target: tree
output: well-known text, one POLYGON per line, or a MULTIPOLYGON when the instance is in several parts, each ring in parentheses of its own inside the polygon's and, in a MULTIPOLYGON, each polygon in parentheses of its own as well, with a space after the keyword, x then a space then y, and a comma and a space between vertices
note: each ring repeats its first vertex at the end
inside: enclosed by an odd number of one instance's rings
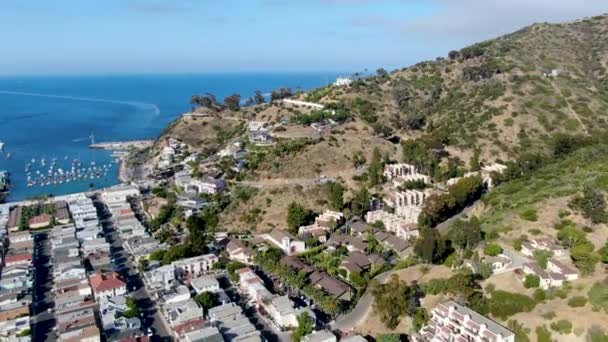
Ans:
POLYGON ((444 221, 455 213, 458 208, 455 198, 450 193, 444 193, 442 194, 434 194, 429 196, 425 201, 418 219, 419 225, 423 227, 433 227, 444 221))
POLYGON ((224 103, 230 110, 234 111, 238 111, 240 107, 240 103, 241 97, 240 95, 235 93, 235 94, 228 96, 224 99, 224 103))
POLYGON ((451 225, 448 235, 451 241, 453 246, 457 247, 463 250, 468 250, 476 247, 483 239, 480 221, 475 217, 470 220, 466 221, 459 219, 455 220, 451 225))
POLYGON ((449 187, 448 191, 452 197, 453 196, 455 200, 457 205, 462 208, 476 200, 480 197, 483 191, 483 182, 480 176, 476 176, 474 177, 464 177, 455 184, 449 187))
POLYGON ((206 291, 194 297, 194 300, 206 310, 212 308, 217 305, 217 303, 218 297, 216 293, 208 291, 206 291))
POLYGON ((398 334, 381 334, 383 335, 379 335, 376 339, 376 342, 400 342, 401 340, 401 336, 398 334))
POLYGON ((137 302, 134 298, 130 297, 126 300, 127 311, 126 309, 123 315, 126 318, 131 318, 138 317, 139 315, 139 308, 137 302))
POLYGON ((298 325, 294 332, 292 336, 294 342, 299 342, 305 336, 313 332, 315 324, 314 320, 310 316, 307 312, 303 312, 297 317, 298 325))
POLYGON ((608 242, 598 251, 599 253, 600 259, 603 263, 608 264, 608 242))
POLYGON ((389 76, 387 71, 383 68, 378 68, 376 71, 377 76, 381 78, 387 78, 389 76))
POLYGON ((206 233, 207 223, 201 216, 197 215, 190 216, 186 222, 186 226, 189 232, 188 239, 189 244, 195 253, 202 253, 209 241, 209 238, 206 233))
POLYGON ((414 251, 419 258, 428 263, 440 263, 444 258, 447 250, 446 241, 441 236, 437 230, 429 228, 422 228, 420 231, 420 235, 414 245, 414 251))
POLYGON ((460 52, 455 50, 453 50, 448 53, 448 58, 452 60, 456 59, 460 56, 460 52))
POLYGON ((372 187, 383 183, 383 179, 384 165, 382 161, 381 153, 377 147, 374 147, 372 154, 372 159, 369 165, 368 170, 368 176, 369 182, 372 187))
POLYGON ((365 186, 355 193, 354 197, 351 202, 350 208, 352 213, 357 216, 362 216, 369 210, 370 204, 370 199, 371 201, 370 195, 368 190, 365 186))
POLYGON ((536 275, 532 274, 527 274, 524 281, 524 287, 527 288, 535 288, 539 287, 540 283, 540 277, 536 275))
POLYGON ((570 202, 570 206, 575 209, 580 211, 584 217, 588 219, 595 224, 608 222, 608 215, 606 211, 606 202, 603 194, 598 190, 590 186, 585 186, 583 190, 582 196, 577 196, 570 202))
POLYGON ((260 90, 256 90, 255 92, 254 99, 255 104, 258 105, 264 104, 266 101, 264 96, 260 90))
POLYGON ((400 281, 397 275, 392 275, 390 281, 385 284, 374 284, 372 291, 374 298, 373 308, 387 328, 394 329, 399 323, 401 316, 406 315, 413 315, 416 309, 415 304, 416 289, 403 281, 400 281))
POLYGON ((275 101, 284 99, 289 97, 292 96, 292 92, 290 88, 281 88, 277 90, 273 90, 271 94, 271 101, 273 102, 275 101))
POLYGON ((486 245, 484 249, 484 254, 491 256, 496 256, 502 253, 503 251, 502 247, 500 245, 493 243, 486 245))
POLYGON ((331 182, 327 184, 327 188, 329 193, 329 202, 332 209, 340 211, 344 208, 344 201, 343 196, 345 188, 340 183, 336 182, 331 182))
POLYGON ((431 316, 425 308, 421 307, 417 308, 413 318, 413 326, 416 331, 419 331, 428 321, 431 317, 431 316))
POLYGON ((288 227, 292 232, 297 233, 298 229, 306 223, 307 218, 307 214, 306 210, 303 206, 295 202, 293 202, 289 205, 288 210, 287 221, 288 227))

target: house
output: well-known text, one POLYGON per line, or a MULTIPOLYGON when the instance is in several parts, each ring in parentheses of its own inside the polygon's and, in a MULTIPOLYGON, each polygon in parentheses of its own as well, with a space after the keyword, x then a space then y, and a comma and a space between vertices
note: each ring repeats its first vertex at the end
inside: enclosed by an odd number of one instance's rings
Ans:
POLYGON ((281 265, 287 266, 291 268, 298 273, 302 272, 308 276, 314 272, 315 272, 315 268, 305 263, 296 257, 292 256, 283 256, 279 261, 281 265))
POLYGON ((314 271, 308 278, 311 285, 325 292, 335 298, 340 300, 349 301, 351 300, 353 295, 351 287, 342 281, 324 272, 318 271, 314 271))
POLYGON ((110 270, 112 266, 111 255, 108 253, 98 251, 93 253, 86 255, 86 259, 91 267, 95 271, 110 270))
POLYGON ((192 334, 203 329, 207 326, 207 321, 203 318, 197 318, 199 319, 194 319, 187 321, 172 328, 174 332, 177 337, 177 341, 186 341, 189 334, 192 334))
POLYGON ((218 261, 218 257, 213 254, 207 254, 199 256, 176 261, 175 260, 172 264, 176 272, 176 276, 180 279, 189 281, 192 278, 200 276, 213 269, 213 265, 218 261))
POLYGON ((33 229, 37 229, 45 227, 50 226, 51 223, 53 218, 51 215, 45 213, 40 215, 32 217, 28 222, 29 228, 33 229))
POLYGON ((187 299, 189 300, 171 303, 164 305, 165 316, 170 326, 173 327, 181 325, 187 322, 195 319, 199 319, 203 318, 203 309, 192 299, 187 299))
POLYGON ((30 253, 20 253, 18 254, 12 254, 6 255, 4 259, 4 263, 5 267, 7 267, 19 265, 27 265, 31 264, 32 260, 32 254, 30 253))
POLYGON ((430 194, 429 191, 412 190, 400 191, 396 190, 389 193, 385 198, 386 205, 394 209, 395 215, 404 219, 408 223, 417 223, 420 214, 424 203, 430 194))
POLYGON ((338 77, 334 83, 332 84, 337 87, 341 87, 350 86, 352 83, 353 82, 351 78, 347 77, 338 77))
POLYGON ((220 291, 219 283, 215 276, 208 275, 204 275, 193 279, 190 284, 197 294, 205 292, 216 292, 220 291))
POLYGON ((272 135, 267 131, 263 130, 260 130, 256 131, 250 131, 249 134, 249 139, 252 143, 261 145, 264 144, 270 144, 272 141, 272 135))
POLYGON ((106 188, 102 193, 102 198, 110 207, 114 205, 123 203, 127 202, 127 199, 131 197, 136 197, 140 195, 139 187, 128 185, 119 185, 114 187, 106 188))
MULTIPOLYGON (((362 272, 371 270, 375 265, 373 261, 366 255, 361 252, 357 251, 348 254, 342 261, 339 267, 347 271, 347 277, 354 273, 359 274, 362 272)), ((378 262, 378 259, 374 259, 374 261, 378 262)))
POLYGON ((538 239, 534 239, 527 241, 522 242, 521 247, 522 245, 521 253, 531 258, 536 250, 547 251, 551 252, 554 256, 559 257, 567 254, 567 250, 552 240, 548 238, 540 238, 538 239))
POLYGON ((88 296, 92 295, 92 290, 86 278, 73 278, 64 280, 58 281, 53 284, 53 288, 55 295, 60 295, 66 293, 70 293, 70 295, 84 296, 88 296))
POLYGON ((229 253, 229 259, 241 262, 245 264, 251 264, 254 258, 254 254, 252 250, 244 245, 242 241, 234 239, 231 239, 226 246, 226 251, 229 253))
POLYGON ((280 249, 287 255, 292 255, 300 253, 305 251, 306 249, 305 243, 302 241, 297 239, 287 232, 275 229, 271 232, 267 234, 263 234, 262 237, 266 240, 273 244, 280 249))
POLYGON ((320 331, 315 331, 305 336, 300 340, 303 342, 337 342, 337 339, 335 335, 331 332, 327 330, 318 330, 320 331))
POLYGON ((26 316, 30 316, 30 308, 32 301, 31 295, 26 295, 12 302, 3 304, 0 308, 0 322, 10 321, 20 317, 26 316))
POLYGON ((123 295, 124 296, 118 296, 106 298, 102 298, 99 302, 99 312, 101 320, 103 331, 110 331, 116 329, 115 322, 117 317, 122 316, 123 313, 128 309, 127 304, 127 297, 123 295))
POLYGON ((418 171, 416 167, 412 165, 403 163, 396 164, 387 164, 384 166, 383 177, 390 181, 394 178, 410 175, 418 174, 418 171))
POLYGON ((293 302, 289 298, 288 296, 274 296, 271 300, 263 304, 264 310, 280 328, 297 328, 298 324, 298 316, 305 312, 313 319, 313 323, 316 319, 315 314, 310 309, 306 308, 296 309, 293 302))
POLYGON ((163 290, 158 293, 157 294, 165 305, 178 303, 187 301, 191 298, 191 294, 189 288, 184 285, 179 285, 169 289, 163 290))
POLYGON ((260 277, 256 275, 254 271, 249 268, 244 268, 237 271, 239 278, 239 287, 242 292, 247 295, 250 300, 256 302, 260 304, 264 301, 272 297, 272 295, 267 289, 264 285, 263 281, 260 277))
POLYGON ((432 312, 432 317, 420 331, 419 335, 413 337, 413 341, 418 342, 451 341, 480 341, 511 342, 515 342, 515 334, 506 328, 490 319, 468 308, 450 300, 437 306, 432 312))
POLYGON ((372 233, 374 227, 362 221, 358 220, 356 220, 348 224, 349 232, 350 234, 354 236, 366 238, 368 234, 372 233))
MULTIPOLYGON (((332 235, 326 244, 330 251, 335 251, 339 247, 343 246, 350 252, 366 252, 368 245, 366 241, 359 237, 340 234, 337 233, 332 235)), ((363 237, 367 238, 367 234, 363 237)))
POLYGON ((54 270, 54 281, 61 281, 71 279, 86 279, 86 271, 84 267, 79 265, 77 266, 71 265, 64 268, 54 270))
MULTIPOLYGON (((31 324, 29 315, 28 316, 20 317, 10 320, 0 322, 0 340, 7 341, 21 342, 19 336, 25 331, 30 329, 30 324, 31 324)), ((24 342, 29 341, 29 337, 28 339, 22 341, 24 342)))
POLYGON ((494 257, 485 257, 482 261, 488 264, 492 267, 492 272, 497 272, 505 270, 510 266, 512 262, 511 258, 506 255, 502 254, 494 257))
POLYGON ((144 273, 144 279, 148 287, 155 289, 165 288, 169 288, 174 285, 175 279, 175 270, 173 265, 166 265, 154 268, 144 273))
POLYGON ((561 287, 564 281, 574 280, 578 279, 578 273, 554 259, 547 260, 547 270, 543 269, 537 262, 524 263, 522 270, 526 275, 531 274, 538 276, 540 279, 540 288, 545 289, 552 287, 561 287))
POLYGON ((184 335, 182 340, 186 342, 225 342, 218 328, 213 326, 209 326, 201 329, 192 331, 185 334, 184 335))
POLYGON ((233 319, 238 316, 242 315, 242 311, 241 307, 234 303, 228 303, 218 306, 217 306, 208 310, 208 314, 210 322, 225 321, 223 320, 233 319))
POLYGON ((397 236, 381 231, 378 231, 373 234, 377 241, 385 247, 391 249, 397 253, 401 257, 411 254, 413 248, 411 244, 407 241, 397 237, 397 236))
POLYGON ((223 192, 226 188, 225 180, 219 179, 214 179, 210 177, 203 179, 194 179, 188 171, 182 171, 175 174, 175 184, 180 187, 184 189, 185 192, 192 193, 215 194, 223 192))
POLYGON ((95 297, 98 301, 102 298, 112 297, 126 294, 127 291, 126 284, 121 278, 119 274, 115 272, 98 272, 90 277, 90 283, 95 297))
POLYGON ((33 238, 30 232, 28 231, 17 231, 13 232, 10 232, 8 237, 9 241, 9 246, 10 246, 21 243, 31 243, 33 246, 33 238))
POLYGON ((57 201, 54 203, 55 209, 55 214, 54 214, 56 222, 60 224, 66 224, 70 222, 70 216, 68 208, 68 205, 66 201, 57 201))

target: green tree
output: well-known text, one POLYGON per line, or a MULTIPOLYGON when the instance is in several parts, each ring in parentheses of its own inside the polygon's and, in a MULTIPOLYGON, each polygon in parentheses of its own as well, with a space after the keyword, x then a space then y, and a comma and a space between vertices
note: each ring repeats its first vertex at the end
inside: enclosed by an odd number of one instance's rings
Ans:
POLYGON ((240 108, 240 104, 241 96, 238 94, 233 94, 229 96, 228 96, 224 99, 224 103, 226 107, 233 111, 238 111, 240 108))
POLYGON ((194 300, 206 310, 212 308, 217 305, 218 298, 217 294, 213 292, 206 291, 201 293, 194 297, 194 300))
POLYGON ((503 251, 502 247, 500 245, 493 243, 486 245, 484 249, 484 254, 491 256, 496 256, 502 253, 503 251))
POLYGON ((376 339, 376 342, 400 342, 401 340, 401 336, 398 334, 381 334, 383 335, 379 335, 376 339))
POLYGON ((368 168, 368 178, 370 186, 374 187, 383 183, 383 179, 384 165, 382 161, 382 157, 379 148, 375 147, 372 153, 372 158, 368 168))
POLYGON ((427 310, 421 307, 417 308, 413 318, 413 326, 416 331, 419 331, 428 321, 431 317, 427 310))
POLYGON ((524 281, 524 287, 527 288, 535 288, 539 287, 540 283, 540 277, 536 275, 531 274, 527 274, 524 281))
POLYGON ((414 315, 415 309, 412 305, 412 300, 416 294, 416 290, 412 287, 408 286, 405 282, 399 280, 398 275, 392 275, 390 281, 385 284, 374 284, 372 291, 374 298, 373 308, 378 315, 385 326, 390 329, 394 329, 399 323, 402 316, 406 315, 414 315))
POLYGON ((296 202, 292 202, 288 208, 287 223, 288 227, 292 232, 297 233, 299 227, 303 226, 305 224, 307 215, 306 210, 303 206, 296 202))
POLYGON ((608 215, 606 211, 606 202, 604 196, 597 188, 585 185, 582 196, 577 196, 571 201, 570 206, 575 209, 580 211, 584 217, 588 219, 595 224, 608 222, 608 215))
POLYGON ((448 235, 453 245, 464 250, 468 250, 476 247, 483 239, 480 221, 475 217, 470 220, 466 221, 459 219, 455 220, 450 226, 450 229, 448 235))
POLYGON ((455 184, 448 188, 448 192, 453 196, 455 200, 457 205, 462 208, 476 200, 480 197, 483 191, 484 184, 480 176, 476 176, 474 177, 464 177, 455 184))
POLYGON ((333 210, 341 211, 344 206, 344 200, 343 196, 345 190, 341 183, 335 182, 331 182, 327 184, 327 188, 329 195, 329 201, 330 205, 333 210))
POLYGON ((256 90, 255 92, 254 99, 255 104, 258 105, 264 104, 266 102, 265 98, 260 90, 256 90))
POLYGON ((351 202, 351 211, 354 215, 358 216, 362 216, 369 210, 371 197, 368 190, 366 187, 362 187, 361 189, 354 194, 354 197, 351 202))
POLYGON ((451 216, 457 211, 457 204, 455 199, 452 195, 443 193, 445 194, 430 195, 425 201, 418 219, 419 225, 423 227, 433 227, 449 218, 451 216))
POLYGON ((416 241, 414 247, 414 251, 419 258, 426 262, 433 263, 440 263, 445 256, 447 250, 446 241, 441 236, 437 230, 429 228, 422 228, 420 231, 420 236, 416 241))
POLYGON ((313 332, 315 323, 312 318, 307 312, 303 312, 297 317, 298 325, 294 332, 292 336, 294 342, 299 342, 305 336, 313 332))
POLYGON ((123 315, 126 318, 131 318, 138 317, 139 315, 139 308, 137 302, 134 298, 130 297, 126 300, 127 311, 126 309, 123 315))

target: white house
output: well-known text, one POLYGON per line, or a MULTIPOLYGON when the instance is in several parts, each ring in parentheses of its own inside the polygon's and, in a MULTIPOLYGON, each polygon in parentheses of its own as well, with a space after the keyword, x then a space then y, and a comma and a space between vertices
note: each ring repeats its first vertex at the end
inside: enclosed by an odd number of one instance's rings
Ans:
POLYGON ((288 296, 274 296, 270 301, 263 303, 265 310, 277 325, 283 328, 296 328, 298 325, 298 316, 305 312, 315 321, 316 318, 314 313, 308 308, 295 309, 293 301, 290 300, 288 296))
POLYGON ((540 238, 538 239, 534 239, 527 241, 522 242, 522 246, 521 253, 527 256, 532 257, 535 251, 539 250, 552 252, 553 255, 557 257, 563 256, 567 254, 567 249, 548 238, 540 238))
POLYGON ((254 254, 252 250, 244 245, 244 243, 239 240, 231 239, 229 243, 227 244, 226 249, 229 255, 229 259, 241 262, 245 264, 250 264, 253 262, 254 254))
POLYGON ((170 288, 174 284, 175 280, 175 270, 173 265, 163 265, 165 266, 158 267, 144 273, 144 277, 149 287, 156 288, 170 288))
POLYGON ((284 253, 288 255, 292 255, 300 253, 306 250, 305 242, 297 239, 287 232, 275 229, 271 232, 267 234, 263 234, 262 237, 266 240, 273 244, 277 247, 284 251, 284 253))
POLYGON ((352 83, 353 82, 351 78, 347 77, 338 77, 334 83, 332 84, 337 87, 350 86, 352 83))
POLYGON ((531 262, 524 264, 522 269, 525 274, 532 274, 537 275, 540 279, 540 288, 545 289, 552 287, 561 287, 564 281, 570 281, 578 279, 579 276, 577 272, 554 259, 547 260, 547 269, 542 269, 537 262, 531 262))
POLYGON ((126 284, 120 277, 117 273, 113 272, 99 272, 90 277, 90 283, 95 297, 98 301, 104 297, 113 297, 126 294, 127 291, 126 284))
POLYGON ((176 261, 172 263, 178 277, 182 279, 187 278, 191 279, 202 275, 212 269, 214 264, 218 261, 218 257, 213 254, 207 254, 199 256, 176 261))
POLYGON ((209 275, 205 275, 192 279, 191 284, 192 287, 198 295, 199 294, 205 292, 216 292, 220 291, 219 283, 215 276, 209 275))

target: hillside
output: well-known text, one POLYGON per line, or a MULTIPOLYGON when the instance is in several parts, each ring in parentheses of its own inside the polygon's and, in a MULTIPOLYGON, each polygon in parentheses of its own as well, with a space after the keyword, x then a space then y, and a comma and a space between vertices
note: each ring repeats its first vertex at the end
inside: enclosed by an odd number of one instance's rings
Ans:
MULTIPOLYGON (((287 201, 293 200, 308 203, 311 209, 320 209, 325 199, 315 189, 320 178, 328 177, 347 186, 347 200, 355 190, 365 186, 366 168, 376 146, 387 161, 404 161, 415 164, 423 172, 441 182, 470 170, 474 160, 484 162, 516 160, 522 153, 550 153, 556 133, 587 135, 608 130, 608 39, 608 15, 562 24, 535 24, 511 34, 451 52, 447 56, 388 73, 380 69, 375 76, 357 78, 347 87, 328 86, 305 93, 293 94, 292 98, 322 104, 341 117, 337 126, 319 131, 309 125, 330 112, 285 103, 280 100, 232 109, 220 105, 196 109, 193 116, 182 116, 164 132, 148 158, 157 158, 168 137, 182 140, 203 157, 211 156, 235 139, 247 139, 246 124, 253 120, 268 123, 272 128, 274 145, 260 147, 247 143, 246 169, 238 176, 241 184, 264 189, 255 196, 270 197, 256 220, 246 220, 252 210, 262 209, 249 203, 232 206, 221 222, 234 222, 231 228, 249 226, 242 221, 256 221, 257 228, 264 229, 285 223, 287 201), (275 202, 269 192, 290 194, 275 202), (302 189, 293 193, 296 184, 302 189)), ((488 227, 509 226, 495 212, 503 213, 504 206, 496 205, 502 189, 486 201, 488 227)), ((557 187, 547 186, 552 192, 567 187, 571 193, 580 187, 565 173, 557 187)), ((511 204, 514 212, 536 201, 539 192, 511 204)))

